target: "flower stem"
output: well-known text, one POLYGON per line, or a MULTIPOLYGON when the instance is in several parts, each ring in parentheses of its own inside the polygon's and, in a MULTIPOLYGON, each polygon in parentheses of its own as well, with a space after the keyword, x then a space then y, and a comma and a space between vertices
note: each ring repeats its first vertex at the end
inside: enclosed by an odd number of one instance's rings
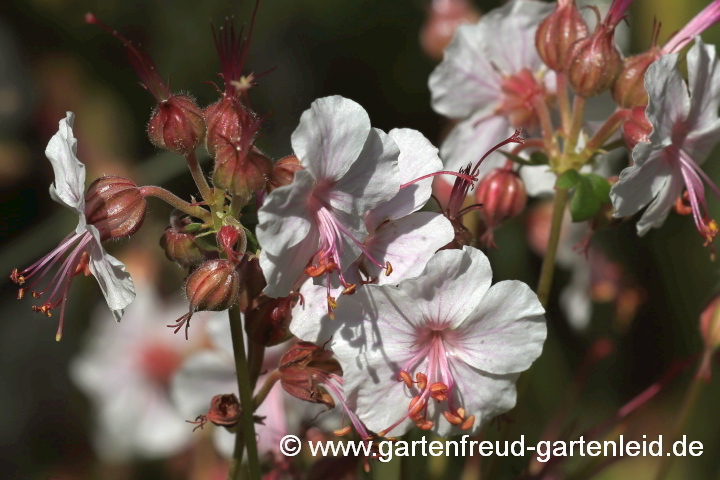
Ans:
POLYGON ((245 353, 242 323, 239 306, 233 306, 229 311, 229 318, 239 393, 242 410, 242 432, 237 433, 234 451, 227 480, 239 480, 241 476, 241 469, 243 449, 243 440, 247 440, 247 450, 249 469, 249 480, 260 480, 261 476, 253 417, 253 409, 252 387, 250 383, 249 368, 245 353))
POLYGON ((159 199, 170 205, 176 209, 181 211, 193 217, 198 218, 208 223, 212 215, 207 210, 199 206, 190 204, 169 191, 163 188, 156 186, 144 186, 139 188, 141 193, 144 197, 152 196, 159 199))
POLYGON ((574 153, 580 131, 583 125, 584 117, 585 98, 579 95, 577 95, 574 100, 571 125, 566 146, 563 151, 567 155, 574 153))
MULTIPOLYGON (((681 409, 676 419, 671 439, 671 444, 674 444, 680 437, 685 428, 687 422, 699 396, 704 380, 707 376, 707 367, 710 363, 713 352, 711 348, 706 348, 703 354, 703 357, 699 363, 697 371, 693 378, 683 401, 681 409)), ((665 478, 670 470, 674 456, 662 456, 655 478, 655 480, 661 480, 665 478)))
POLYGON ((193 178, 203 199, 207 202, 212 202, 212 191, 205 177, 194 151, 185 156, 193 178))
POLYGON ((253 398, 253 404, 254 410, 258 408, 264 401, 276 383, 280 378, 279 370, 275 369, 266 377, 265 381, 253 398))
POLYGON ((532 104, 540 124, 546 151, 547 151, 549 155, 555 155, 555 149, 554 130, 551 119, 549 110, 544 98, 538 95, 533 97, 532 104))
POLYGON ((560 233, 564 215, 565 208, 568 197, 568 189, 555 188, 556 192, 553 210, 550 234, 547 251, 543 261, 537 290, 537 294, 542 305, 547 307, 554 272, 555 260, 560 237, 560 233))
POLYGON ((569 135, 571 116, 569 98, 565 74, 560 73, 556 73, 556 93, 558 101, 558 107, 560 111, 563 132, 569 135))
POLYGON ((630 116, 631 111, 626 109, 619 109, 610 116, 587 144, 587 148, 592 151, 601 147, 623 124, 630 116))

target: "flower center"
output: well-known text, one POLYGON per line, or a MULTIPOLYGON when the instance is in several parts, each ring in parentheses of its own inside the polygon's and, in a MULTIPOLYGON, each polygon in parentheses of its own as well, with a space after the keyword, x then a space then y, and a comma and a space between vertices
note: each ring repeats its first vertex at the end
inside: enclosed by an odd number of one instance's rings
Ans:
POLYGON ((448 324, 439 322, 431 322, 425 331, 421 332, 415 345, 415 355, 407 361, 397 376, 397 380, 404 382, 408 389, 416 389, 416 393, 409 404, 407 414, 379 434, 383 437, 407 418, 413 420, 418 428, 429 431, 435 423, 427 418, 427 407, 432 398, 438 403, 447 402, 447 408, 443 413, 446 420, 453 425, 458 426, 463 430, 471 429, 475 421, 475 415, 466 416, 465 409, 461 406, 456 407, 453 402, 452 393, 456 383, 452 373, 451 362, 453 357, 446 347, 451 346, 452 333, 448 329, 448 324), (422 369, 425 358, 427 360, 426 369, 422 369))
POLYGON ((153 381, 164 387, 168 386, 171 378, 173 374, 182 363, 183 357, 176 351, 169 346, 159 343, 155 343, 145 346, 141 351, 139 357, 140 366, 145 375, 153 381))
POLYGON ((539 122, 533 105, 533 101, 536 96, 544 96, 546 92, 544 87, 533 75, 529 69, 524 69, 513 75, 509 75, 504 78, 501 88, 503 95, 503 99, 501 104, 495 112, 508 117, 512 125, 517 128, 523 127, 530 128, 534 126, 539 122))

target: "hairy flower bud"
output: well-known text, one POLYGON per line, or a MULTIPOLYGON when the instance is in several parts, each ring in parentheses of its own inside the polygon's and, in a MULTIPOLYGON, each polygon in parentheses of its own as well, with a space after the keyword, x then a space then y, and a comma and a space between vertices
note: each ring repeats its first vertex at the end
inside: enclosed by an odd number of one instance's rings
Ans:
POLYGON ((432 0, 428 13, 427 20, 420 33, 420 42, 423 49, 430 58, 438 61, 442 59, 445 47, 449 44, 458 25, 466 23, 475 23, 481 15, 468 0, 432 0))
POLYGON ((191 311, 219 311, 229 309, 235 302, 241 281, 240 275, 236 272, 234 263, 226 259, 215 259, 204 263, 197 268, 188 278, 186 286, 186 292, 190 305, 191 311))
POLYGON ((476 201, 483 205, 481 212, 487 226, 493 228, 505 220, 519 215, 525 208, 527 200, 524 184, 517 174, 511 170, 504 168, 491 170, 479 183, 476 192, 476 201))
POLYGON ((638 143, 643 142, 648 142, 652 129, 652 125, 646 117, 645 112, 645 107, 640 106, 632 108, 630 117, 623 125, 623 132, 627 147, 631 152, 638 143))
POLYGON ((564 72, 571 46, 577 41, 588 36, 588 26, 580 14, 573 0, 559 0, 556 8, 538 27, 536 31, 535 43, 538 54, 545 64, 551 69, 558 72, 564 72))
POLYGON ((160 246, 164 249, 166 257, 170 260, 176 262, 182 267, 190 267, 198 265, 206 260, 206 255, 200 248, 195 241, 195 235, 190 233, 186 233, 179 229, 171 226, 166 228, 164 233, 160 240, 160 246))
POLYGON ((84 211, 87 222, 98 229, 102 241, 110 239, 126 237, 137 231, 141 226, 144 220, 147 204, 140 190, 134 182, 128 179, 116 176, 104 176, 94 181, 89 187, 85 195, 85 207, 84 211))
POLYGON ((292 316, 292 309, 299 300, 302 304, 302 298, 298 295, 291 295, 291 296, 280 298, 273 298, 262 296, 256 301, 256 305, 246 314, 246 329, 249 336, 255 343, 266 346, 272 346, 281 343, 290 337, 289 327, 292 316))
POLYGON ((714 350, 720 347, 720 296, 716 296, 709 304, 701 314, 700 319, 700 330, 707 348, 714 350))
POLYGON ((579 40, 572 45, 568 56, 567 73, 569 82, 578 95, 588 98, 599 94, 611 87, 622 70, 623 66, 623 59, 614 42, 614 27, 610 28, 601 23, 592 35, 579 40))
POLYGON ((148 127, 148 134, 151 142, 157 147, 182 155, 187 155, 193 152, 201 143, 205 134, 205 123, 203 113, 191 97, 184 95, 171 95, 168 99, 158 103, 153 112, 148 127))
POLYGON ((269 177, 273 170, 273 165, 271 160, 257 149, 253 147, 247 152, 234 145, 228 144, 217 148, 216 152, 213 179, 215 186, 231 192, 232 195, 241 197, 249 200, 255 192, 263 190, 269 177))
POLYGON ((612 91, 613 98, 618 105, 623 108, 631 108, 640 106, 645 107, 648 103, 648 95, 644 86, 644 77, 647 70, 652 63, 658 59, 662 54, 659 48, 655 47, 644 53, 624 59, 623 68, 614 85, 612 91))
POLYGON ((268 194, 277 188, 288 185, 292 183, 296 172, 304 169, 298 158, 294 155, 290 155, 277 161, 274 165, 266 186, 266 190, 268 194))

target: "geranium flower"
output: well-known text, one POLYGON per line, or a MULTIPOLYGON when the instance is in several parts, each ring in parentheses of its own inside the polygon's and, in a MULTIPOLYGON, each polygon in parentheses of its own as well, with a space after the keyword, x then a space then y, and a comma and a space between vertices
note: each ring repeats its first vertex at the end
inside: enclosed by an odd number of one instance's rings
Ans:
POLYGON ((131 277, 121 262, 104 251, 101 241, 128 235, 139 227, 144 217, 144 200, 138 192, 137 197, 142 203, 110 219, 111 212, 105 212, 105 216, 95 225, 86 216, 85 179, 85 166, 76 157, 77 143, 72 130, 75 115, 67 111, 67 116, 59 122, 59 130, 48 143, 45 153, 54 170, 55 180, 49 190, 52 199, 75 212, 80 220, 74 232, 67 235, 55 249, 29 267, 21 271, 14 269, 10 277, 13 282, 21 286, 17 298, 22 299, 27 291, 31 291, 34 298, 38 298, 50 292, 41 307, 33 306, 34 311, 50 316, 53 309, 60 308, 60 315, 56 339, 61 340, 64 321, 64 308, 74 276, 81 273, 95 276, 115 320, 120 321, 124 310, 135 298, 135 290, 131 277), (56 273, 42 291, 33 290, 41 279, 66 255, 56 273), (113 230, 121 226, 122 233, 113 230), (143 215, 137 216, 141 209, 143 215))
POLYGON ((103 310, 94 315, 85 347, 69 368, 71 377, 78 387, 89 396, 96 416, 94 442, 98 453, 107 460, 122 461, 135 457, 146 458, 163 458, 178 452, 189 446, 191 441, 191 429, 171 402, 169 388, 171 378, 189 354, 200 347, 204 340, 201 336, 193 336, 190 341, 167 334, 163 320, 187 310, 187 304, 178 298, 176 304, 167 304, 161 300, 152 285, 146 283, 139 298, 128 308, 123 322, 118 325, 107 321, 108 314, 103 310))
POLYGON ((647 206, 637 224, 637 232, 641 236, 663 224, 671 208, 676 205, 685 187, 690 207, 697 229, 706 240, 706 245, 712 242, 718 231, 716 221, 709 218, 704 183, 708 185, 716 196, 720 196, 720 190, 700 168, 720 138, 720 121, 718 117, 720 102, 720 71, 717 67, 715 47, 707 45, 698 37, 687 55, 689 82, 685 82, 676 68, 678 53, 665 55, 650 66, 645 76, 645 87, 649 96, 649 103, 644 113, 653 129, 646 140, 638 143, 632 150, 633 165, 623 170, 618 181, 610 191, 616 217, 628 217, 647 206))
MULTIPOLYGON (((364 247, 377 262, 370 261, 363 255, 344 272, 344 279, 360 288, 366 283, 395 284, 406 278, 417 277, 435 252, 453 240, 454 232, 452 225, 441 213, 418 212, 431 198, 432 178, 426 178, 401 190, 396 196, 372 209, 365 215, 364 222, 369 234, 364 242, 364 247), (377 264, 388 264, 392 264, 392 274, 388 277, 377 264)), ((337 279, 323 285, 316 285, 311 278, 302 284, 299 292, 304 301, 296 303, 290 329, 298 338, 320 344, 325 342, 331 334, 328 328, 338 327, 326 323, 342 311, 342 298, 338 298, 345 289, 337 279), (329 308, 328 303, 336 305, 336 312, 329 308)), ((394 129, 388 133, 401 150, 398 161, 400 181, 404 184, 442 170, 442 162, 438 156, 438 150, 419 132, 409 129, 394 129)))
MULTIPOLYGON (((429 79, 433 107, 438 113, 461 121, 452 130, 441 146, 441 155, 448 170, 458 171, 467 165, 475 162, 494 145, 511 136, 516 128, 534 129, 538 124, 535 104, 545 102, 547 96, 554 93, 555 75, 545 67, 535 48, 535 32, 538 25, 552 12, 553 4, 529 0, 518 0, 485 14, 476 24, 458 26, 452 42, 446 49, 443 61, 433 72, 429 79)), ((491 169, 501 167, 507 159, 496 153, 483 162, 478 174, 481 178, 491 169)))
POLYGON ((292 134, 291 141, 294 152, 305 169, 295 173, 293 184, 275 189, 266 199, 258 213, 259 219, 257 234, 262 250, 260 261, 267 283, 264 293, 271 297, 287 296, 303 273, 315 278, 328 277, 336 271, 340 282, 347 290, 354 286, 344 278, 343 271, 363 253, 371 262, 390 271, 390 266, 381 264, 371 256, 363 245, 367 232, 363 220, 366 212, 397 195, 400 187, 398 164, 399 149, 393 140, 381 130, 372 128, 366 111, 357 103, 339 96, 317 99, 302 115, 299 126, 292 134))
POLYGON ((462 432, 477 433, 484 422, 514 407, 516 394, 514 384, 520 372, 525 371, 540 354, 546 335, 544 311, 537 297, 527 285, 517 281, 504 281, 490 287, 492 274, 487 257, 477 249, 466 247, 462 250, 442 250, 431 259, 419 277, 405 280, 397 286, 370 286, 344 299, 343 314, 346 326, 331 342, 331 348, 342 365, 346 397, 356 403, 356 414, 370 430, 395 436, 405 433, 414 424, 423 429, 430 429, 443 436, 462 432))

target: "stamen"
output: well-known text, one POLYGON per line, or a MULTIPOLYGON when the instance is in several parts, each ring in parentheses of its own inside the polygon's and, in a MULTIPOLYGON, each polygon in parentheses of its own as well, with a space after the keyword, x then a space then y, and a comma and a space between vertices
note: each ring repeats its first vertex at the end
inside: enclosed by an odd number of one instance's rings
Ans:
POLYGON ((427 384, 427 377, 425 374, 418 372, 416 375, 416 381, 417 385, 420 390, 424 390, 427 384))
POLYGON ((344 436, 348 434, 352 429, 352 427, 353 426, 349 425, 345 427, 340 429, 334 430, 333 433, 337 436, 344 436))
POLYGON ((398 375, 400 378, 397 380, 403 380, 408 389, 412 387, 412 379, 409 373, 405 371, 401 371, 398 375))
POLYGON ((453 425, 457 426, 463 424, 463 418, 458 415, 454 414, 449 411, 444 411, 443 414, 446 420, 453 425))
POLYGON ((460 427, 461 430, 466 430, 471 429, 474 424, 475 420, 475 416, 473 415, 469 417, 465 420, 465 421, 460 427))
POLYGON ((333 311, 337 306, 336 299, 328 294, 327 298, 328 310, 328 316, 331 320, 335 320, 337 318, 336 317, 333 311))

